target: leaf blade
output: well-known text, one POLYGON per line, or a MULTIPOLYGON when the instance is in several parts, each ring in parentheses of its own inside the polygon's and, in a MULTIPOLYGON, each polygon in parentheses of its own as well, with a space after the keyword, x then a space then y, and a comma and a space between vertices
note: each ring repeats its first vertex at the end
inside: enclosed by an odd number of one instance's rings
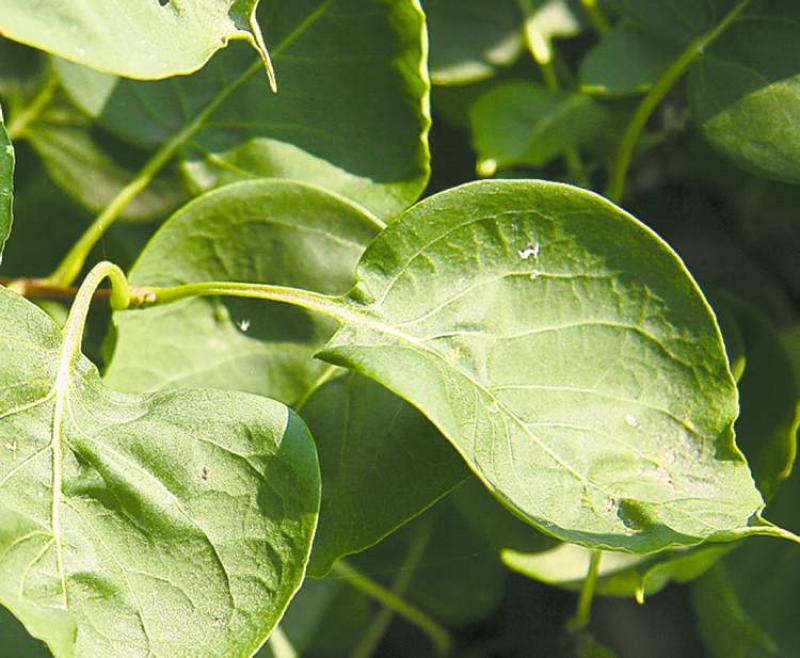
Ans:
POLYGON ((439 427, 496 497, 529 522, 562 539, 592 547, 643 552, 698 543, 709 537, 732 540, 764 505, 744 459, 734 444, 732 427, 737 411, 735 384, 729 370, 719 329, 705 299, 674 253, 648 229, 602 198, 570 186, 534 181, 496 181, 463 186, 419 204, 375 239, 358 266, 358 284, 343 302, 342 326, 320 356, 368 375, 417 406, 439 427), (661 387, 653 388, 627 373, 629 360, 650 372, 660 372, 661 387), (560 353, 560 338, 577 350, 572 366, 560 353), (563 305, 544 303, 546 289, 559 290, 563 305), (517 310, 530 307, 534 319, 517 310), (591 385, 601 380, 606 394, 591 385), (413 383, 403 373, 414 373, 413 383))
POLYGON ((0 600, 59 656, 118 653, 201 652, 254 652, 277 622, 303 578, 318 510, 319 482, 313 441, 301 421, 279 403, 241 394, 199 390, 167 393, 151 397, 123 396, 104 387, 94 366, 75 352, 80 335, 66 335, 40 310, 5 288, 0 291, 3 394, 0 398, 0 520, 3 554, 0 564, 0 600), (204 638, 187 633, 186 619, 205 624, 204 638), (62 617, 78 630, 73 639, 63 632, 62 617))

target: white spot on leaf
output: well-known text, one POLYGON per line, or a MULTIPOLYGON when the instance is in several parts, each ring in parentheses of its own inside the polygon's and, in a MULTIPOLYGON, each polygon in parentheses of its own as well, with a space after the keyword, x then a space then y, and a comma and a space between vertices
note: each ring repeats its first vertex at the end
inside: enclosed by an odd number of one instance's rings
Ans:
POLYGON ((250 326, 251 323, 249 319, 242 319, 237 322, 237 325, 242 332, 246 332, 249 330, 250 326))
POLYGON ((540 252, 540 246, 537 241, 533 240, 523 249, 518 251, 518 254, 521 259, 526 260, 532 257, 537 260, 540 252))
POLYGON ((625 417, 625 422, 631 427, 635 428, 639 427, 639 423, 638 420, 635 415, 631 414, 627 414, 625 417))

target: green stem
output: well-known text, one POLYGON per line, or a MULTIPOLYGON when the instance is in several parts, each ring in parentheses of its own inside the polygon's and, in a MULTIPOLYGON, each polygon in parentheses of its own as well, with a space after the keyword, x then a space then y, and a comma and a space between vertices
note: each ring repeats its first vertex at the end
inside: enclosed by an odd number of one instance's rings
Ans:
POLYGON ((751 0, 739 0, 735 7, 715 27, 692 41, 676 60, 667 68, 637 108, 629 124, 618 151, 606 193, 607 197, 616 203, 620 202, 624 194, 627 174, 636 145, 651 115, 666 95, 682 77, 690 65, 702 54, 704 50, 728 28, 749 4, 751 0))
POLYGON ((587 627, 590 620, 592 603, 599 574, 602 551, 596 549, 592 551, 589 567, 580 595, 577 609, 575 615, 568 621, 567 626, 568 630, 573 633, 582 630, 587 627))
MULTIPOLYGON (((432 530, 431 523, 425 523, 419 527, 405 556, 392 586, 392 593, 401 598, 405 593, 430 541, 432 530)), ((383 638, 395 614, 394 610, 389 607, 383 607, 369 627, 352 654, 350 658, 371 658, 374 654, 383 638)))
POLYGON ((300 289, 266 284, 223 282, 201 282, 172 287, 137 287, 138 299, 134 301, 143 306, 149 306, 173 303, 187 298, 216 295, 249 298, 280 302, 307 309, 341 321, 350 319, 353 315, 337 297, 300 289))
POLYGON ((109 278, 111 283, 110 303, 113 310, 125 310, 131 305, 131 289, 123 272, 118 266, 107 261, 102 261, 93 267, 79 287, 76 294, 63 329, 64 336, 56 385, 57 390, 66 390, 66 381, 77 357, 79 355, 89 309, 99 286, 105 278, 109 278))
POLYGON ((390 590, 360 572, 344 561, 340 560, 333 566, 333 571, 354 587, 404 618, 418 628, 430 638, 440 656, 448 656, 453 642, 449 631, 421 610, 411 605, 390 590))
POLYGON ((51 285, 68 286, 75 280, 82 270, 93 247, 119 217, 124 209, 140 194, 146 189, 153 179, 171 160, 182 146, 204 127, 209 118, 237 89, 262 68, 261 60, 257 60, 238 77, 228 85, 186 126, 167 141, 163 143, 132 180, 119 191, 73 246, 62 261, 46 280, 51 285))
POLYGON ((609 31, 609 23, 602 9, 597 0, 581 0, 581 3, 585 11, 588 16, 594 30, 600 37, 607 35, 609 31))
POLYGON ((38 119, 42 112, 51 101, 58 87, 58 81, 53 73, 49 72, 48 77, 43 85, 24 111, 13 117, 7 127, 7 132, 10 139, 15 140, 23 137, 27 128, 38 119))

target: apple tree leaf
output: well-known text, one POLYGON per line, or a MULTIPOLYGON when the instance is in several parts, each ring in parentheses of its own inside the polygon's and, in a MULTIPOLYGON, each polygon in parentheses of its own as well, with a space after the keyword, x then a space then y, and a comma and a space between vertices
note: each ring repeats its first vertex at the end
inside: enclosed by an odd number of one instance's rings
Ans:
POLYGON ((591 547, 643 552, 696 544, 708 539, 729 540, 766 528, 751 528, 764 505, 744 457, 735 445, 733 427, 738 410, 735 383, 730 373, 719 328, 705 298, 674 252, 645 226, 603 198, 571 186, 537 181, 482 181, 436 195, 420 203, 383 231, 367 250, 357 269, 357 284, 345 299, 334 302, 342 326, 321 354, 322 358, 366 374, 421 409, 451 442, 494 495, 523 518, 560 539, 591 547))
POLYGON ((0 288, 0 602, 24 624, 31 635, 45 642, 57 657, 99 655, 250 655, 264 642, 302 581, 319 509, 319 471, 313 440, 302 422, 281 403, 242 393, 198 389, 147 396, 120 394, 104 386, 94 366, 79 353, 83 325, 69 320, 63 331, 45 313, 15 293, 0 288))
POLYGON ((246 40, 258 51, 273 86, 274 81, 271 63, 255 14, 258 0, 217 0, 213 2, 183 2, 179 0, 150 0, 134 3, 109 3, 99 0, 76 2, 61 0, 33 4, 24 0, 9 0, 0 5, 0 34, 12 39, 102 71, 131 78, 158 79, 192 72, 202 67, 214 53, 232 40, 246 40))

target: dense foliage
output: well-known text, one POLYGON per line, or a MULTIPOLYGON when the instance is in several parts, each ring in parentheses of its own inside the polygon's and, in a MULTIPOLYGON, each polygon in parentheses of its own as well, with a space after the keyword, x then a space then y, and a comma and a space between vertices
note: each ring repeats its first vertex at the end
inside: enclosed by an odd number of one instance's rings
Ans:
POLYGON ((800 412, 800 4, 793 0, 175 0, 137 2, 0 0, 0 654, 12 656, 512 657, 709 656, 716 658, 800 655, 794 598, 800 582, 800 478, 793 474, 800 412))

